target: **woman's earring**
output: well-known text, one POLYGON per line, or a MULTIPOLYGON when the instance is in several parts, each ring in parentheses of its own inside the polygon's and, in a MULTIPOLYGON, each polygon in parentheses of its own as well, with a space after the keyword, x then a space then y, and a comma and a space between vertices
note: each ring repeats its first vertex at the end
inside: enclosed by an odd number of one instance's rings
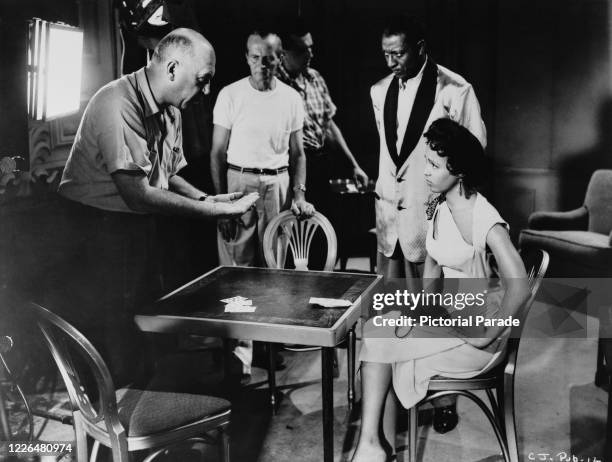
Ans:
POLYGON ((464 195, 463 186, 463 181, 460 177, 459 182, 459 193, 462 197, 464 195))

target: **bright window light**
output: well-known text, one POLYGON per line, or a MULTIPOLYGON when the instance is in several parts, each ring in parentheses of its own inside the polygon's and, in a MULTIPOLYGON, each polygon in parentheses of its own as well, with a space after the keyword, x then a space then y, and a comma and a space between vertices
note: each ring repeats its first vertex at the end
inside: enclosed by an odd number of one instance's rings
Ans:
POLYGON ((38 19, 34 19, 29 22, 28 70, 28 111, 31 117, 36 120, 47 120, 74 113, 79 110, 80 104, 83 38, 83 31, 77 28, 57 23, 51 23, 38 19))

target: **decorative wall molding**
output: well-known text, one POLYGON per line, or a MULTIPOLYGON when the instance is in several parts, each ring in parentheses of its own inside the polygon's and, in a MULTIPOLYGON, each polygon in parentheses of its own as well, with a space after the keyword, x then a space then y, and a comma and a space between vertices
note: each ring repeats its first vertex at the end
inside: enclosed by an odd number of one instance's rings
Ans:
POLYGON ((20 186, 17 195, 28 195, 31 189, 26 185, 36 182, 46 186, 51 190, 55 189, 54 185, 65 165, 75 133, 73 118, 64 118, 49 122, 29 121, 29 142, 30 160, 29 171, 21 173, 12 181, 15 186, 20 186))
POLYGON ((53 148, 69 145, 71 145, 77 132, 80 117, 80 113, 78 118, 77 116, 53 120, 50 122, 51 142, 51 147, 53 148))

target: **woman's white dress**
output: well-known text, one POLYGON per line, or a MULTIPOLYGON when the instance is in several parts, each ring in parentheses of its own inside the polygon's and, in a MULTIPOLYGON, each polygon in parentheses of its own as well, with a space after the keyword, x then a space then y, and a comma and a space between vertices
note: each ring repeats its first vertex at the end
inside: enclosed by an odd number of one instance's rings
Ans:
MULTIPOLYGON (((485 349, 478 349, 456 337, 441 338, 439 329, 428 338, 428 331, 415 326, 404 339, 389 335, 393 330, 388 327, 375 327, 370 320, 364 327, 363 344, 360 354, 360 361, 392 364, 392 383, 399 400, 406 409, 412 407, 426 395, 430 378, 437 375, 459 378, 468 378, 477 375, 494 366, 501 358, 505 348, 507 332, 485 349)), ((444 278, 491 278, 492 271, 487 261, 486 248, 486 238, 490 229, 496 224, 508 225, 484 196, 477 194, 473 212, 472 245, 468 244, 463 238, 445 201, 438 205, 429 223, 426 244, 427 252, 442 268, 444 278)), ((489 290, 486 295, 486 313, 490 316, 496 313, 500 305, 503 292, 499 290, 489 290)), ((384 317, 396 317, 403 313, 395 310, 384 317)))

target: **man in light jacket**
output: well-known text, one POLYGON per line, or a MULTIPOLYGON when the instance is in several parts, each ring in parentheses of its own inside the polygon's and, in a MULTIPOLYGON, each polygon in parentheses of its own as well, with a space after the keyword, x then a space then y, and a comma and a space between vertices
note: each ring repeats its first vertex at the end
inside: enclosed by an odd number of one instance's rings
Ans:
POLYGON ((394 17, 388 21, 382 35, 382 49, 387 65, 392 73, 371 87, 371 97, 380 139, 379 175, 376 186, 376 196, 377 272, 387 277, 401 277, 403 271, 407 279, 421 277, 425 258, 426 206, 430 193, 424 178, 426 143, 422 135, 434 120, 444 117, 451 118, 467 128, 486 146, 486 130, 480 114, 480 107, 472 86, 461 76, 434 62, 427 54, 423 30, 414 19, 402 17, 394 17))

